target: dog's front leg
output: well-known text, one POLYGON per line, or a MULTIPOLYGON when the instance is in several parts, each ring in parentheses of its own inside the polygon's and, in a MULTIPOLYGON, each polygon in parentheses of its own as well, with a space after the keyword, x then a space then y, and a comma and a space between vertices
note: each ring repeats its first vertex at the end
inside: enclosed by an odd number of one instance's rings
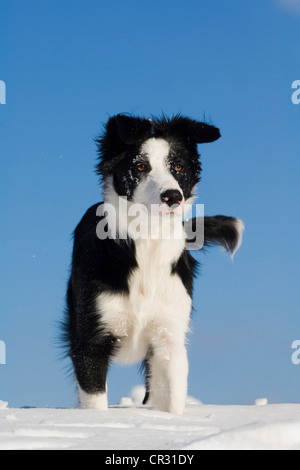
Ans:
POLYGON ((83 348, 79 348, 72 352, 72 358, 74 365, 76 374, 78 389, 79 401, 79 405, 81 408, 90 409, 105 410, 108 408, 107 399, 107 373, 109 358, 108 351, 98 347, 87 347, 83 348))
POLYGON ((153 347, 153 353, 150 362, 150 400, 159 410, 176 414, 183 414, 185 408, 185 404, 187 392, 188 366, 187 351, 183 340, 180 342, 174 340, 174 336, 165 329, 163 329, 155 339, 153 347))

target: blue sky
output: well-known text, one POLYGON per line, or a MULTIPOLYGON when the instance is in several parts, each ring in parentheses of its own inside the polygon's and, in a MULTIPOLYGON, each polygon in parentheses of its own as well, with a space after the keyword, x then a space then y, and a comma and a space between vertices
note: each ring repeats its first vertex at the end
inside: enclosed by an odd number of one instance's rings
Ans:
MULTIPOLYGON (((196 281, 192 330, 188 346, 190 362, 189 393, 206 403, 223 404, 248 404, 261 397, 268 397, 271 402, 300 402, 300 367, 292 364, 292 342, 300 338, 299 285, 299 177, 300 173, 299 142, 300 107, 292 103, 292 82, 299 80, 300 22, 299 2, 268 0, 167 0, 163 1, 115 0, 0 0, 0 79, 6 83, 6 105, 0 105, 1 201, 0 339, 6 343, 7 365, 0 365, 0 399, 9 401, 10 406, 61 407, 75 404, 74 382, 67 374, 68 362, 58 359, 62 351, 57 347, 58 323, 62 315, 72 247, 71 234, 87 207, 102 199, 93 165, 96 157, 94 139, 109 116, 122 111, 147 116, 180 112, 196 119, 209 118, 222 130, 222 140, 202 147, 203 179, 199 187, 199 202, 204 203, 206 215, 226 214, 240 217, 246 225, 244 242, 234 261, 218 248, 196 255, 202 263, 202 273, 196 281)), ((109 403, 114 404, 141 380, 137 368, 113 366, 109 378, 109 403)))

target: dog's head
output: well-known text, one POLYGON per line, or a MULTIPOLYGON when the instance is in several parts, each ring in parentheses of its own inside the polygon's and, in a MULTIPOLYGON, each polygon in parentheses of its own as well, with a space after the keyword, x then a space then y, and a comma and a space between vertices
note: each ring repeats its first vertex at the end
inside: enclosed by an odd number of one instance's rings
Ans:
POLYGON ((131 202, 145 205, 148 209, 150 205, 160 205, 161 212, 175 212, 181 210, 185 203, 195 195, 195 186, 200 181, 201 167, 199 160, 200 156, 197 150, 197 144, 212 142, 220 137, 220 131, 214 126, 178 115, 170 119, 164 117, 160 119, 148 119, 119 114, 109 119, 106 125, 104 135, 96 140, 98 146, 99 160, 97 167, 97 173, 102 176, 105 192, 114 192, 117 196, 125 197, 131 202))

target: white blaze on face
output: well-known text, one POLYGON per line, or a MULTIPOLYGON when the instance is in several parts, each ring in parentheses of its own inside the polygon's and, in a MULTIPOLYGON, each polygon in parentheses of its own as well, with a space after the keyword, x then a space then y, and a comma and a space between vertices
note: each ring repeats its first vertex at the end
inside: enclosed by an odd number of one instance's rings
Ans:
MULTIPOLYGON (((139 184, 134 193, 133 200, 136 203, 144 204, 148 207, 152 204, 162 204, 161 195, 164 192, 168 190, 179 190, 182 195, 182 191, 178 183, 171 173, 168 163, 168 158, 170 151, 170 145, 166 140, 159 138, 150 138, 141 146, 141 154, 146 155, 151 166, 151 170, 144 180, 139 184)), ((165 203, 164 206, 168 206, 165 203)))

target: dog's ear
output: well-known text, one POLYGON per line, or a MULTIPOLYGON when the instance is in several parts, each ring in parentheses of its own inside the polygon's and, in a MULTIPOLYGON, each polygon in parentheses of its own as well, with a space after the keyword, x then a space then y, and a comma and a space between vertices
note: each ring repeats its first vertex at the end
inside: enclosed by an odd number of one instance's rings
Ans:
POLYGON ((203 122, 199 122, 191 120, 193 122, 187 124, 188 134, 194 139, 196 143, 200 144, 213 142, 219 139, 221 136, 220 130, 216 127, 212 125, 203 122))
POLYGON ((97 164, 96 170, 98 174, 106 175, 110 173, 118 162, 124 157, 124 153, 129 146, 139 142, 151 135, 152 124, 148 119, 140 118, 122 114, 118 114, 118 115, 111 117, 106 124, 103 135, 99 138, 95 139, 97 147, 100 163, 97 164))
POLYGON ((114 137, 120 139, 124 144, 129 145, 134 144, 141 141, 147 137, 151 135, 151 121, 147 119, 129 116, 130 115, 119 114, 108 121, 106 128, 107 134, 112 133, 114 137))
POLYGON ((216 127, 210 124, 204 122, 200 122, 180 115, 176 115, 170 120, 164 117, 154 123, 154 127, 157 129, 158 133, 164 133, 169 134, 175 136, 181 136, 189 143, 193 145, 207 143, 215 141, 221 137, 220 130, 216 127))
POLYGON ((96 141, 98 144, 98 151, 102 153, 104 158, 110 158, 123 150, 126 145, 130 145, 139 142, 146 137, 151 135, 151 122, 147 119, 135 117, 123 114, 118 114, 118 115, 111 117, 106 124, 104 133, 102 137, 96 141), (108 150, 113 154, 107 155, 107 150, 108 150))
POLYGON ((208 143, 213 142, 217 140, 221 137, 220 130, 214 126, 203 122, 198 122, 198 121, 183 117, 179 117, 177 121, 174 122, 174 125, 178 128, 178 132, 185 134, 188 140, 191 140, 198 144, 208 143))

